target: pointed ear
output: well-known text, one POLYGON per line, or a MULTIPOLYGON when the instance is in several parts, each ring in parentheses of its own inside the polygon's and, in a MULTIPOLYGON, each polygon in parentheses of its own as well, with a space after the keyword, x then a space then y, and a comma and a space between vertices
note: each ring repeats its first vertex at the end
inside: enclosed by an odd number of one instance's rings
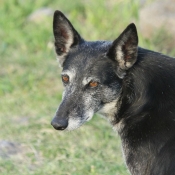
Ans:
POLYGON ((136 62, 137 58, 138 39, 137 32, 135 24, 131 23, 112 44, 112 45, 109 49, 107 55, 108 57, 116 62, 118 66, 117 67, 117 73, 120 78, 123 78, 126 73, 126 69, 127 70, 132 67, 135 62, 136 62))
POLYGON ((63 13, 59 11, 55 11, 54 15, 53 24, 53 30, 55 41, 55 49, 57 54, 58 60, 61 66, 62 66, 64 61, 65 61, 66 56, 68 53, 71 47, 72 47, 79 44, 80 41, 82 40, 80 36, 76 30, 74 28, 70 22, 64 15, 63 13))

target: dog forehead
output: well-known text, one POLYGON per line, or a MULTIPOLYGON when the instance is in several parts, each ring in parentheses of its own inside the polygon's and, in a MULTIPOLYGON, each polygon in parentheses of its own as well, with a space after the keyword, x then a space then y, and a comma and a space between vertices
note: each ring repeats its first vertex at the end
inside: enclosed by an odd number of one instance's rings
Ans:
POLYGON ((85 76, 85 74, 88 75, 93 75, 93 74, 97 75, 102 76, 102 74, 107 73, 112 71, 112 61, 109 59, 102 56, 100 58, 98 57, 90 57, 82 58, 82 57, 77 59, 76 57, 75 61, 73 58, 63 69, 65 73, 66 72, 69 71, 78 76, 78 75, 82 75, 85 76))
POLYGON ((110 42, 107 42, 99 41, 97 42, 86 42, 80 45, 76 48, 71 49, 63 65, 63 69, 68 69, 68 70, 72 69, 74 70, 83 72, 85 70, 94 68, 99 66, 99 68, 101 67, 100 65, 104 64, 105 59, 107 62, 106 54, 110 44, 110 42))

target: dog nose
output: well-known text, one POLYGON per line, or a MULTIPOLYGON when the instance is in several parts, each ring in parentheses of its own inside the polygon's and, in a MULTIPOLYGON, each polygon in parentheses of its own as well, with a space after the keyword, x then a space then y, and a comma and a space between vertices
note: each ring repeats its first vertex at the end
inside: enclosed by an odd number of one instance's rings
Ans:
POLYGON ((56 117, 51 121, 51 125, 57 130, 62 130, 66 129, 66 128, 68 125, 68 120, 66 119, 59 119, 56 117))

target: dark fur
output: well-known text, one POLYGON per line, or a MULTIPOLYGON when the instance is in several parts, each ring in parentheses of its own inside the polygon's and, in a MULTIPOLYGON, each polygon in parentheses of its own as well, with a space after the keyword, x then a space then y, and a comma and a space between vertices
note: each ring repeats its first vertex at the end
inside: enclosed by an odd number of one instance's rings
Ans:
POLYGON ((120 133, 123 144, 128 144, 128 154, 126 162, 128 166, 133 174, 158 175, 175 175, 175 102, 175 59, 150 51, 140 48, 138 51, 137 63, 129 70, 123 82, 123 94, 121 97, 121 107, 117 116, 117 122, 124 118, 124 128, 120 133))
MULTIPOLYGON (((71 65, 77 65, 77 75, 87 76, 88 73, 99 77, 99 81, 104 86, 92 93, 92 89, 85 86, 83 90, 77 89, 76 96, 70 93, 62 103, 59 108, 51 124, 57 129, 65 129, 68 124, 68 119, 67 114, 76 109, 76 104, 80 109, 82 104, 77 104, 77 100, 81 102, 81 98, 87 91, 93 94, 94 99, 100 98, 98 108, 93 109, 96 112, 106 104, 112 102, 112 97, 96 96, 103 91, 103 87, 113 88, 113 98, 120 97, 116 106, 118 109, 110 122, 114 127, 121 126, 118 130, 121 139, 127 165, 132 175, 175 175, 175 59, 152 51, 137 47, 138 41, 136 27, 132 24, 113 42, 101 42, 103 41, 92 42, 84 41, 62 13, 57 11, 55 14, 54 27, 54 31, 56 51, 58 55, 64 55, 62 62, 63 70, 69 69, 71 65), (124 63, 120 63, 120 59, 118 55, 117 49, 120 44, 123 55, 122 59, 124 63), (71 36, 73 40, 70 48, 66 48, 66 43, 71 36), (124 37, 127 38, 121 46, 121 42, 124 37), (65 19, 60 21, 57 16, 65 19), (74 100, 71 101, 72 95, 74 100), (91 63, 85 64, 89 61, 91 63), (70 30, 68 34, 67 30, 70 30)), ((79 77, 76 82, 81 82, 79 77)), ((82 120, 85 119, 81 116, 82 120)))

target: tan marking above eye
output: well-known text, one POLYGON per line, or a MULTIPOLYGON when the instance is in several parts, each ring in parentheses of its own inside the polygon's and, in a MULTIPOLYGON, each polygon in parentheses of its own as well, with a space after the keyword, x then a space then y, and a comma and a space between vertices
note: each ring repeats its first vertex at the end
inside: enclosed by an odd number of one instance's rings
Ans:
POLYGON ((65 83, 68 83, 69 81, 69 77, 67 75, 63 75, 62 77, 62 81, 65 83))
POLYGON ((91 87, 97 87, 98 86, 98 82, 92 81, 89 83, 90 88, 91 87))

